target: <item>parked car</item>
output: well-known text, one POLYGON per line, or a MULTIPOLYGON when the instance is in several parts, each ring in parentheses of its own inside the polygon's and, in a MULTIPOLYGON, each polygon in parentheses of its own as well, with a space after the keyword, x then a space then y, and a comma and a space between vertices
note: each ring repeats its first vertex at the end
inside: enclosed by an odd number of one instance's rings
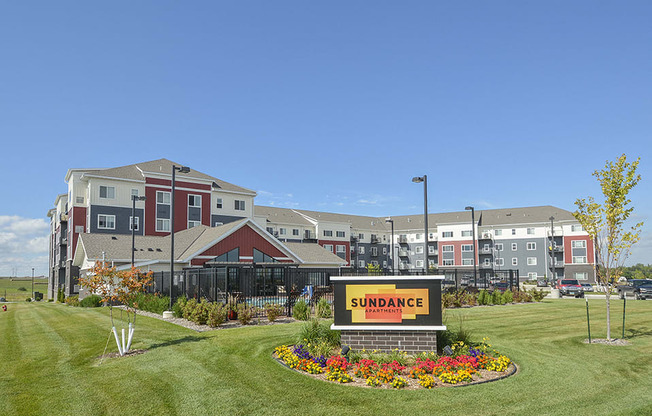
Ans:
POLYGON ((584 292, 581 285, 579 284, 578 280, 574 279, 562 279, 558 284, 558 288, 561 296, 573 296, 577 298, 584 297, 584 292))
POLYGON ((617 290, 619 298, 622 299, 628 295, 634 295, 635 299, 640 299, 644 300, 648 298, 652 298, 652 280, 648 279, 630 279, 625 283, 617 286, 617 290))
POLYGON ((593 292, 594 290, 593 286, 591 284, 587 283, 581 283, 582 288, 584 292, 593 292))

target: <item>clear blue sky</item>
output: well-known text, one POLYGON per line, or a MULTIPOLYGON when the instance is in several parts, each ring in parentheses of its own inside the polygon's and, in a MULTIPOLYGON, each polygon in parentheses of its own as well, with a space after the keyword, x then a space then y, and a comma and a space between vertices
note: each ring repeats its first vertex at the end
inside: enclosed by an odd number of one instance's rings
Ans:
MULTIPOLYGON (((456 211, 470 204, 482 209, 552 204, 573 211, 575 198, 600 194, 591 172, 623 153, 633 158, 640 155, 643 180, 631 195, 639 218, 647 221, 652 211, 652 1, 447 1, 328 1, 169 2, 156 0, 97 2, 39 1, 5 2, 0 8, 0 134, 3 151, 2 205, 0 211, 0 274, 27 274, 30 266, 45 274, 47 263, 46 214, 58 193, 66 192, 64 176, 69 167, 111 167, 165 157, 236 184, 259 191, 258 204, 369 215, 422 213, 422 187, 409 181, 414 175, 429 175, 430 212, 456 211)), ((630 262, 652 263, 652 224, 648 224, 630 262)))

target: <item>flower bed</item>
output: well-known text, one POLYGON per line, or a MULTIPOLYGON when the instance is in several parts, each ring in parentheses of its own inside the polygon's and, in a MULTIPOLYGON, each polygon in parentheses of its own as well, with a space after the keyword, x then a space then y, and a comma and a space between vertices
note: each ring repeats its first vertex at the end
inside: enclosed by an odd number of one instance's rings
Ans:
POLYGON ((494 380, 512 374, 516 368, 510 359, 492 348, 485 337, 482 343, 472 347, 460 342, 452 346, 453 354, 449 356, 439 356, 434 353, 424 353, 413 357, 396 351, 391 354, 380 354, 375 351, 368 353, 364 351, 351 354, 347 357, 335 354, 327 358, 323 356, 317 357, 312 356, 304 345, 289 346, 283 345, 275 349, 275 356, 287 366, 298 371, 307 373, 319 378, 333 382, 378 388, 397 389, 435 388, 444 386, 461 385, 494 380))

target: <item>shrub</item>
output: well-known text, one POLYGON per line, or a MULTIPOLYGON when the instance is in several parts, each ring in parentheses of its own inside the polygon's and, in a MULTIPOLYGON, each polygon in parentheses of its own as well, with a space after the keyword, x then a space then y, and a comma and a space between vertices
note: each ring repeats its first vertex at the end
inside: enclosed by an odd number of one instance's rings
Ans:
POLYGON ((53 299, 48 299, 47 302, 52 302, 55 300, 53 299))
POLYGON ((84 307, 98 307, 102 306, 102 300, 101 296, 93 294, 86 297, 79 302, 79 306, 84 307))
POLYGON ((316 313, 317 317, 322 318, 330 318, 331 316, 331 307, 326 298, 322 297, 318 301, 317 305, 317 309, 316 313))
POLYGON ((318 319, 314 318, 302 325, 297 342, 309 344, 311 346, 319 346, 316 348, 330 350, 339 346, 340 344, 340 331, 331 330, 330 327, 332 321, 321 321, 318 319))
POLYGON ((303 300, 298 300, 300 301, 296 302, 293 308, 293 318, 299 320, 307 321, 309 318, 310 314, 310 310, 308 304, 303 300))
POLYGON ((137 308, 144 311, 147 311, 158 314, 162 314, 169 306, 169 297, 165 296, 161 296, 156 294, 145 293, 139 292, 136 297, 134 303, 137 308))
MULTIPOLYGON (((198 304, 195 300, 194 308, 190 314, 189 319, 193 322, 199 325, 203 325, 207 323, 209 314, 209 305, 206 299, 202 299, 198 304)), ((192 304, 191 303, 192 300, 187 303, 192 304)))
POLYGON ((79 297, 78 295, 73 295, 75 296, 70 296, 66 298, 65 299, 65 303, 70 306, 80 306, 79 297))
POLYGON ((30 298, 26 298, 26 302, 30 302, 33 300, 30 298))
POLYGON ((481 305, 489 305, 491 302, 491 296, 490 296, 488 291, 484 289, 481 289, 478 295, 478 304, 481 305))
POLYGON ((530 293, 535 302, 539 302, 548 294, 542 290, 537 290, 536 288, 532 288, 531 292, 530 293))
POLYGON ((513 294, 511 290, 507 290, 503 293, 502 298, 503 303, 512 303, 513 301, 513 294))
POLYGON ((209 326, 214 328, 219 326, 225 322, 227 317, 227 313, 229 309, 228 306, 220 303, 214 303, 209 306, 208 311, 208 320, 207 322, 209 326))
POLYGON ((65 294, 63 289, 62 288, 58 288, 57 293, 57 302, 62 303, 66 302, 65 301, 65 294))
POLYGON ((274 322, 277 318, 283 314, 284 310, 284 309, 283 305, 277 304, 268 303, 264 305, 264 309, 269 322, 274 322))
POLYGON ((492 303, 498 305, 502 305, 503 303, 503 299, 502 294, 501 292, 496 290, 496 291, 493 292, 492 297, 492 303))
POLYGON ((191 314, 193 313, 197 305, 198 304, 196 299, 193 298, 186 301, 184 305, 182 311, 182 317, 185 319, 190 319, 191 314))
POLYGON ((237 304, 238 321, 243 325, 249 324, 257 314, 258 308, 252 306, 248 306, 244 303, 237 304))
POLYGON ((20 291, 26 291, 28 290, 24 287, 18 287, 17 290, 20 291))
POLYGON ((514 292, 513 293, 513 301, 517 303, 530 302, 533 300, 531 295, 525 291, 518 290, 514 292))
POLYGON ((188 300, 185 295, 178 298, 177 299, 173 306, 173 313, 174 317, 181 318, 183 317, 183 314, 184 308, 188 300))

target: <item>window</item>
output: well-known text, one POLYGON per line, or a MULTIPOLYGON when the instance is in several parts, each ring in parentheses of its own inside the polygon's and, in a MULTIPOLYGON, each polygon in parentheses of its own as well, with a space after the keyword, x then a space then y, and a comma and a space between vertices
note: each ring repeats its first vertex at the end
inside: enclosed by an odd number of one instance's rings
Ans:
POLYGON ((513 251, 517 251, 517 243, 512 243, 511 246, 511 250, 513 251))
POLYGON ((188 195, 188 206, 191 207, 201 207, 201 195, 188 195))
POLYGON ((502 251, 503 249, 503 243, 497 243, 496 242, 495 247, 497 251, 502 251))
POLYGON ((114 199, 115 197, 115 187, 109 186, 100 186, 99 188, 100 198, 110 199, 114 199))
POLYGON ((429 233, 429 240, 433 240, 434 238, 434 233, 429 233))
POLYGON ((586 241, 582 240, 572 240, 571 243, 571 247, 574 248, 586 248, 586 241))
POLYGON ((299 229, 293 229, 292 231, 292 235, 295 236, 299 236, 299 229))
POLYGON ((504 264, 504 259, 502 258, 496 258, 494 263, 495 263, 496 266, 503 266, 504 264))
POLYGON ((512 235, 516 235, 516 229, 512 229, 511 232, 512 235))
POLYGON ((224 225, 224 223, 219 221, 215 221, 214 226, 215 227, 219 226, 224 225))
POLYGON ((382 254, 385 255, 387 254, 387 247, 383 247, 382 250, 382 254))
POLYGON ((428 253, 431 255, 435 254, 435 247, 431 245, 429 245, 428 248, 428 253))
POLYGON ((445 266, 453 266, 454 264, 454 260, 452 259, 444 259, 442 264, 445 266))
POLYGON ((419 240, 421 238, 421 234, 419 233, 418 232, 415 236, 416 240, 419 240))
POLYGON ((378 254, 378 252, 377 247, 371 247, 371 255, 373 256, 377 256, 378 254))
POLYGON ((139 195, 139 190, 135 188, 132 188, 131 191, 131 195, 134 196, 138 197, 139 195))
POLYGON ((574 278, 577 280, 588 280, 588 273, 586 272, 577 272, 575 273, 574 274, 574 278))
POLYGON ((442 232, 442 237, 445 238, 452 238, 453 236, 453 232, 451 231, 446 231, 442 232))
POLYGON ((279 228, 279 234, 282 235, 286 235, 287 231, 286 228, 279 228))
POLYGON ((266 227, 266 231, 271 234, 275 233, 274 232, 273 228, 271 227, 266 227))
POLYGON ((484 261, 484 265, 486 266, 490 266, 491 262, 492 261, 488 258, 485 258, 484 261))
POLYGON ((533 228, 527 228, 527 234, 530 235, 534 235, 535 233, 535 229, 533 228))
POLYGON ((587 263, 587 259, 586 256, 573 256, 572 259, 572 263, 577 264, 583 264, 587 263))
POLYGON ((415 251, 416 254, 423 254, 423 246, 416 246, 415 251))
POLYGON ((202 222, 198 221, 189 220, 188 223, 188 228, 192 228, 201 225, 201 223, 202 222))
POLYGON ((497 229, 494 231, 496 236, 500 236, 502 235, 502 231, 504 230, 501 229, 497 229))
POLYGON ((528 273, 528 279, 531 280, 536 280, 537 278, 537 273, 535 272, 532 272, 528 273))
POLYGON ((537 258, 535 257, 527 257, 527 265, 531 266, 533 265, 537 265, 537 258))
POLYGON ((156 223, 156 231, 159 232, 169 232, 170 230, 170 220, 168 219, 161 219, 157 218, 156 223))
POLYGON ((359 233, 361 234, 358 234, 358 238, 361 240, 365 238, 365 235, 363 233, 359 233))
POLYGON ((429 259, 428 262, 428 264, 430 268, 434 268, 435 266, 435 261, 433 259, 429 259))
POLYGON ((346 251, 346 246, 344 245, 337 245, 336 248, 336 252, 339 253, 345 253, 346 251))
POLYGON ((216 208, 221 209, 223 208, 223 202, 222 198, 216 198, 216 208))
POLYGON ((79 204, 83 204, 84 202, 84 197, 77 196, 76 199, 76 203, 79 204))
POLYGON ((383 261, 382 266, 385 270, 387 267, 387 261, 383 261))
POLYGON ((581 225, 577 224, 575 225, 571 225, 571 231, 574 232, 578 232, 583 231, 583 229, 581 225))
POLYGON ((243 200, 235 200, 235 210, 244 211, 245 209, 245 201, 243 200))
POLYGON ((158 191, 156 193, 157 203, 160 204, 170 204, 170 192, 158 191))
POLYGON ((453 252, 454 250, 454 246, 452 245, 445 245, 443 246, 442 247, 442 252, 453 252))
POLYGON ((469 244, 465 244, 461 246, 461 251, 464 252, 472 252, 473 250, 473 245, 469 244))
POLYGON ((536 242, 527 242, 527 247, 526 245, 527 250, 533 251, 531 250, 536 250, 536 242))
POLYGON ((462 265, 473 265, 473 259, 462 259, 462 265))
POLYGON ((461 236, 464 237, 472 237, 472 230, 465 230, 461 232, 461 236))
POLYGON ((333 252, 333 245, 331 244, 325 244, 324 247, 324 249, 329 250, 327 251, 333 252))
POLYGON ((336 237, 341 238, 345 238, 345 232, 343 231, 336 231, 336 237))
POLYGON ((418 268, 423 268, 423 264, 424 264, 423 260, 416 260, 415 265, 418 268))
POLYGON ((359 268, 364 268, 365 266, 365 261, 363 260, 359 260, 358 264, 359 268))
POLYGON ((136 231, 139 231, 139 218, 137 215, 135 218, 131 216, 129 218, 129 229, 131 232, 132 228, 136 231), (133 223, 133 228, 132 226, 133 223))
POLYGON ((512 257, 512 266, 517 266, 518 264, 518 260, 515 256, 513 259, 512 257))
POLYGON ((99 214, 98 217, 98 228, 101 229, 115 229, 115 215, 109 215, 99 214))
POLYGON ((359 253, 361 254, 365 254, 365 247, 361 246, 360 248, 359 246, 359 253))
POLYGON ((328 237, 332 237, 333 233, 332 234, 332 230, 323 230, 323 236, 328 237))

